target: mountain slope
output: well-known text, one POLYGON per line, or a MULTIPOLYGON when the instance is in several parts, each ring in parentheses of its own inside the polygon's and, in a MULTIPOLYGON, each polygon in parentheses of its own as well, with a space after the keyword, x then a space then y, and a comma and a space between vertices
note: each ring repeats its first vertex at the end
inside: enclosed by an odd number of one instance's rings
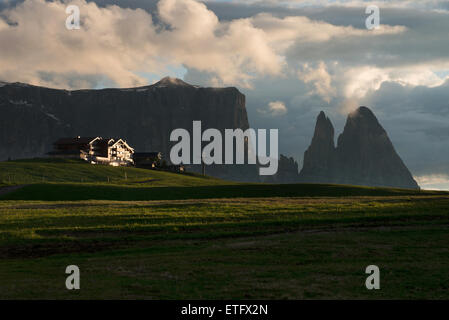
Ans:
POLYGON ((14 161, 0 162, 0 186, 5 185, 20 185, 44 183, 61 183, 63 184, 74 183, 82 185, 118 185, 128 187, 136 186, 141 187, 166 186, 175 186, 179 187, 192 186, 204 186, 230 184, 229 182, 206 176, 201 176, 193 174, 181 174, 162 171, 150 170, 131 167, 115 167, 104 165, 92 165, 80 160, 50 159, 27 159, 14 161))

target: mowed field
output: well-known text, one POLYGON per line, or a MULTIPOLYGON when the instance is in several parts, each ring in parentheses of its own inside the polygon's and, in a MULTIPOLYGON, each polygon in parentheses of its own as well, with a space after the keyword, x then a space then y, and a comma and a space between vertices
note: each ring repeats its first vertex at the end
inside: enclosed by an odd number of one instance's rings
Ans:
POLYGON ((424 192, 395 189, 329 185, 283 185, 237 184, 211 178, 129 168, 94 166, 78 162, 33 160, 0 163, 0 234, 0 299, 333 299, 449 299, 449 194, 442 192, 424 192), (77 264, 81 273, 81 289, 70 291, 65 288, 65 267, 77 264), (381 290, 365 289, 365 267, 375 264, 380 268, 381 290))

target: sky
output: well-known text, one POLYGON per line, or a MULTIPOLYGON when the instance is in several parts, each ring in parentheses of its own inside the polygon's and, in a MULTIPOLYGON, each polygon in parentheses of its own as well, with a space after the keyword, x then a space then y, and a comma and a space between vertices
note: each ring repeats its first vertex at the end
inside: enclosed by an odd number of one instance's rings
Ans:
POLYGON ((0 0, 0 80, 11 82, 17 81, 50 87, 67 89, 140 86, 153 83, 165 76, 175 76, 195 85, 212 86, 235 86, 245 95, 250 124, 253 128, 279 128, 279 147, 282 154, 294 157, 301 167, 303 154, 310 143, 317 115, 323 109, 335 126, 336 138, 342 132, 347 114, 362 104, 372 109, 387 132, 397 151, 420 185, 426 189, 449 189, 449 1, 429 0, 366 1, 356 0, 239 0, 206 1, 186 0, 77 0, 70 1, 20 0, 0 0), (65 25, 67 5, 77 5, 80 9, 80 30, 68 30, 65 25), (379 7, 380 27, 372 30, 367 29, 365 22, 369 15, 365 10, 370 4, 379 7))

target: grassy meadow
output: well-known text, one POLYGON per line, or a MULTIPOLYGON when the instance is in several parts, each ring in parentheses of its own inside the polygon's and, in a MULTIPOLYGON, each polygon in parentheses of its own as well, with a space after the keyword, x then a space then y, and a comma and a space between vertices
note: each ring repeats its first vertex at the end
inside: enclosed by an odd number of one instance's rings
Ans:
POLYGON ((0 238, 0 299, 363 299, 449 299, 449 193, 333 185, 284 185, 238 184, 206 177, 129 168, 117 168, 90 165, 75 161, 24 160, 0 163, 0 238), (81 290, 68 291, 65 287, 65 267, 74 264, 79 266, 81 273, 81 290), (379 266, 381 274, 381 290, 365 289, 365 267, 372 264, 379 266), (1 194, 1 190, 19 185, 20 188, 1 194))
POLYGON ((91 185, 100 186, 104 185, 139 186, 186 186, 219 185, 230 184, 228 182, 210 177, 205 177, 191 173, 185 174, 177 174, 163 171, 149 170, 131 167, 115 167, 104 165, 91 165, 82 160, 50 159, 27 159, 3 162, 0 162, 0 185, 43 184, 68 184, 91 185))

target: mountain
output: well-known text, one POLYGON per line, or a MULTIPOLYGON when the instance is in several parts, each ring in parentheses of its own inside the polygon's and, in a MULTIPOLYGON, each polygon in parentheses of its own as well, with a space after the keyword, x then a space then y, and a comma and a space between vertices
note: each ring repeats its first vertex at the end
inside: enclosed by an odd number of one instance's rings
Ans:
POLYGON ((317 117, 314 135, 311 144, 304 154, 304 158, 303 167, 301 171, 301 178, 304 180, 308 180, 316 182, 329 182, 332 178, 334 170, 335 159, 334 132, 334 128, 330 120, 323 111, 317 117))
POLYGON ((361 107, 348 115, 344 131, 338 138, 337 148, 334 147, 334 132, 332 124, 322 111, 318 117, 314 136, 311 144, 304 155, 304 165, 299 176, 300 181, 318 183, 326 182, 331 183, 405 188, 418 189, 418 185, 397 153, 386 132, 370 109, 366 107, 361 107))
MULTIPOLYGON (((52 149, 52 143, 60 137, 89 136, 116 137, 124 138, 137 151, 161 151, 167 159, 173 143, 169 140, 172 129, 183 128, 192 131, 192 120, 202 120, 202 129, 215 128, 222 130, 226 128, 240 128, 244 130, 249 127, 244 95, 235 88, 205 88, 191 85, 179 79, 167 77, 152 85, 142 87, 122 89, 78 90, 73 91, 52 89, 19 83, 0 83, 0 160, 36 157, 40 157, 52 149)), ((250 170, 239 167, 212 166, 207 168, 207 174, 214 175, 223 178, 252 181, 258 178, 255 166, 250 170)), ((193 171, 200 171, 199 167, 193 167, 193 171)))

